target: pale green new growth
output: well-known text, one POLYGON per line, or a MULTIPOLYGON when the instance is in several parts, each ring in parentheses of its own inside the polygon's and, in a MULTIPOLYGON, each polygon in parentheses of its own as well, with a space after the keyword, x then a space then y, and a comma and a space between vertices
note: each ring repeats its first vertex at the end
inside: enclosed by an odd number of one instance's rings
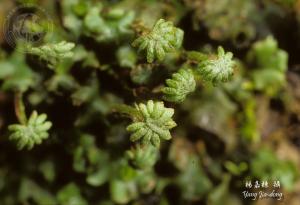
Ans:
POLYGON ((171 119, 174 114, 174 109, 170 108, 165 108, 163 102, 154 102, 150 100, 145 104, 141 103, 138 105, 136 105, 136 109, 140 114, 142 118, 140 119, 136 119, 136 121, 127 127, 127 130, 132 133, 130 140, 134 142, 140 140, 141 140, 143 144, 147 144, 150 142, 157 147, 160 145, 160 139, 168 140, 172 138, 169 130, 175 127, 176 123, 171 119))
POLYGON ((43 140, 49 137, 48 130, 51 128, 52 124, 50 121, 46 121, 48 115, 44 114, 38 115, 38 114, 35 110, 31 115, 28 121, 25 125, 19 124, 14 124, 9 126, 8 128, 11 132, 10 136, 9 137, 10 140, 16 140, 18 149, 22 149, 26 146, 28 150, 34 148, 32 147, 36 144, 41 144, 42 140, 43 140))
POLYGON ((253 80, 253 85, 254 89, 266 92, 267 94, 272 96, 276 94, 285 86, 286 82, 286 71, 288 67, 288 53, 278 47, 278 42, 271 36, 269 36, 265 39, 254 43, 251 49, 248 53, 247 57, 250 64, 255 66, 255 69, 252 71, 251 76, 253 80))
POLYGON ((148 63, 152 63, 155 59, 162 60, 165 58, 166 53, 170 52, 175 49, 180 48, 181 44, 182 44, 184 32, 180 29, 175 27, 174 26, 172 22, 166 21, 163 19, 159 19, 156 23, 151 31, 141 36, 135 40, 132 44, 134 47, 138 47, 140 52, 141 51, 146 50, 147 60, 148 63))
POLYGON ((75 46, 75 44, 70 42, 62 41, 62 42, 55 44, 48 44, 38 47, 34 47, 30 48, 29 52, 32 54, 39 56, 42 59, 50 62, 50 65, 54 66, 55 65, 60 61, 66 58, 70 58, 73 56, 73 52, 71 51, 75 46))
POLYGON ((204 60, 199 64, 198 69, 197 69, 202 76, 205 81, 210 81, 214 84, 220 83, 221 82, 225 82, 229 81, 233 74, 234 61, 232 59, 233 55, 230 51, 226 53, 222 47, 218 47, 218 52, 216 56, 209 57, 208 59, 204 60))
POLYGON ((138 144, 136 147, 126 152, 127 157, 131 160, 132 164, 138 168, 143 169, 151 167, 155 164, 156 161, 158 156, 158 152, 156 148, 151 145, 142 146, 138 144))
POLYGON ((172 79, 167 79, 166 81, 167 87, 162 88, 162 92, 166 95, 164 95, 164 99, 168 101, 180 103, 181 102, 185 99, 187 95, 195 90, 196 84, 192 70, 188 69, 184 69, 182 68, 176 73, 172 75, 172 79))

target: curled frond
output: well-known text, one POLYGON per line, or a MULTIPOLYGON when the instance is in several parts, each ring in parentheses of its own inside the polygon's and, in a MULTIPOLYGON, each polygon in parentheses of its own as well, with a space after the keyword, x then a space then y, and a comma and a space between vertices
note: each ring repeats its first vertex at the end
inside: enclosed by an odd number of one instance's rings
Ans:
POLYGON ((142 117, 140 119, 136 119, 132 124, 127 127, 127 130, 132 133, 130 139, 130 140, 134 142, 140 140, 141 140, 143 144, 147 144, 150 142, 157 147, 160 145, 160 139, 168 140, 172 138, 169 130, 176 126, 176 124, 171 117, 174 115, 174 109, 170 108, 165 108, 163 102, 155 102, 150 100, 145 104, 141 103, 138 105, 136 105, 136 109, 142 117))
POLYGON ((134 166, 138 168, 143 169, 150 167, 152 167, 155 163, 157 159, 158 155, 158 152, 156 148, 151 145, 149 145, 143 146, 138 144, 136 147, 126 152, 127 156, 134 166))
POLYGON ((29 52, 32 54, 39 56, 40 58, 44 60, 49 61, 50 65, 55 65, 60 61, 66 58, 69 58, 73 56, 73 52, 71 51, 75 46, 75 44, 70 42, 62 41, 62 42, 55 44, 48 44, 38 47, 34 47, 30 48, 29 52))
POLYGON ((157 59, 161 61, 165 58, 166 53, 170 52, 180 47, 182 43, 184 33, 181 29, 174 27, 173 23, 169 21, 165 21, 164 19, 159 19, 156 23, 151 31, 143 35, 138 38, 132 43, 133 47, 138 47, 140 52, 141 51, 146 50, 147 60, 148 63, 152 63, 155 59, 157 59))
POLYGON ((26 146, 28 150, 34 148, 32 147, 36 144, 41 144, 42 140, 46 139, 49 135, 48 130, 52 127, 52 123, 50 121, 46 121, 48 115, 44 114, 38 115, 38 114, 35 110, 31 115, 28 121, 25 125, 19 124, 14 124, 9 126, 8 128, 11 133, 9 137, 10 140, 14 140, 17 141, 17 145, 18 149, 22 149, 26 146))
POLYGON ((223 48, 222 47, 218 47, 218 52, 216 56, 214 55, 205 60, 202 61, 198 66, 198 72, 202 75, 204 80, 206 81, 210 81, 214 84, 220 83, 221 82, 225 82, 229 81, 233 74, 234 61, 232 60, 233 54, 230 52, 225 52, 223 48))
POLYGON ((162 89, 162 91, 164 94, 164 99, 168 101, 180 103, 181 102, 185 99, 187 95, 195 90, 196 84, 192 70, 188 69, 184 69, 182 68, 176 73, 172 75, 172 79, 167 79, 166 82, 167 86, 162 89))

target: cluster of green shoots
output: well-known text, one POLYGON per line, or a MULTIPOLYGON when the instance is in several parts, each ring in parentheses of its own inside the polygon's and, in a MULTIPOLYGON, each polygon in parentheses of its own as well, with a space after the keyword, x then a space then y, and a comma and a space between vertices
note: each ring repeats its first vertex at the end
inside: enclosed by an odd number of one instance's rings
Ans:
MULTIPOLYGON (((183 102, 188 95, 195 91, 197 86, 196 77, 199 76, 204 81, 209 81, 215 85, 229 80, 233 74, 234 65, 233 56, 231 52, 225 52, 223 48, 219 46, 217 54, 206 54, 195 51, 185 51, 181 48, 183 40, 184 33, 181 29, 174 26, 172 22, 160 19, 155 24, 153 28, 141 33, 138 37, 132 44, 133 47, 138 47, 139 52, 145 54, 147 62, 151 64, 156 61, 160 62, 166 59, 167 54, 178 51, 183 53, 188 53, 185 64, 176 72, 172 74, 171 78, 166 80, 166 86, 160 90, 163 95, 162 99, 169 102, 178 103, 183 102), (201 55, 201 59, 196 57, 201 55), (196 66, 191 65, 196 63, 196 66)), ((127 127, 127 131, 131 133, 130 140, 136 143, 139 148, 135 150, 137 154, 132 153, 131 157, 135 156, 139 157, 142 148, 147 149, 147 146, 159 147, 162 140, 171 140, 171 136, 170 129, 174 128, 176 124, 172 118, 174 114, 174 109, 165 107, 165 102, 157 100, 149 100, 145 103, 141 103, 137 104, 133 107, 124 105, 118 107, 118 111, 127 113, 133 119, 133 123, 127 127)), ((45 114, 39 115, 34 111, 28 121, 20 121, 20 124, 11 125, 9 129, 11 133, 10 139, 17 141, 17 144, 20 149, 26 147, 31 150, 35 144, 39 144, 50 135, 48 132, 52 124, 46 120, 47 116, 45 114)), ((66 58, 70 58, 73 54, 72 50, 76 45, 64 41, 56 44, 47 44, 40 47, 34 47, 30 49, 30 53, 39 57, 43 60, 49 61, 49 67, 54 67, 61 61, 66 58)))

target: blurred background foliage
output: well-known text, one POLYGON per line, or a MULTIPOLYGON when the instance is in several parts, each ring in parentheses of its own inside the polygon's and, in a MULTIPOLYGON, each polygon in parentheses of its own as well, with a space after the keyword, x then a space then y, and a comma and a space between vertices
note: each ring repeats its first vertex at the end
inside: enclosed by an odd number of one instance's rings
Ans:
POLYGON ((189 204, 230 205, 253 204, 263 205, 282 203, 281 201, 267 199, 255 201, 245 200, 242 195, 247 180, 280 180, 285 204, 299 205, 300 201, 300 118, 300 0, 112 0, 95 1, 91 0, 1 0, 0 5, 0 162, 0 205, 57 205, 102 205, 121 204, 146 205, 157 204, 164 205, 189 204), (172 141, 162 142, 160 148, 131 146, 126 130, 128 120, 111 109, 118 103, 130 104, 151 99, 160 99, 161 95, 159 91, 167 78, 171 78, 173 72, 177 71, 186 60, 185 51, 192 50, 207 53, 215 52, 219 44, 234 54, 236 64, 234 76, 230 82, 214 86, 205 82, 199 77, 196 91, 180 104, 167 103, 168 107, 174 108, 177 127, 172 130, 172 141), (8 44, 3 35, 3 25, 9 13, 18 6, 31 3, 45 9, 55 24, 52 31, 45 36, 43 45, 65 41, 76 43, 72 57, 60 61, 45 59, 19 51, 8 44), (131 45, 137 34, 141 33, 144 27, 151 27, 160 17, 170 21, 184 31, 183 50, 168 54, 162 62, 147 64, 131 45), (53 125, 48 139, 30 151, 24 150, 18 151, 13 143, 8 140, 8 126, 17 122, 14 110, 14 95, 22 91, 26 109, 46 113, 53 125))

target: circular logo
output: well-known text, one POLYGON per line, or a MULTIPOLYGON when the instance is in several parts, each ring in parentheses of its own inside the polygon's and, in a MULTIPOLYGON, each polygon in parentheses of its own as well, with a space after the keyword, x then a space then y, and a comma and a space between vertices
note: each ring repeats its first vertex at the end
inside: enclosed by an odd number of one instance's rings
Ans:
POLYGON ((42 9, 35 5, 27 4, 15 8, 14 10, 9 13, 4 24, 4 35, 5 39, 10 46, 17 49, 19 51, 26 52, 26 48, 33 46, 39 46, 42 42, 47 33, 48 34, 51 33, 53 29, 53 22, 48 14, 42 9))

